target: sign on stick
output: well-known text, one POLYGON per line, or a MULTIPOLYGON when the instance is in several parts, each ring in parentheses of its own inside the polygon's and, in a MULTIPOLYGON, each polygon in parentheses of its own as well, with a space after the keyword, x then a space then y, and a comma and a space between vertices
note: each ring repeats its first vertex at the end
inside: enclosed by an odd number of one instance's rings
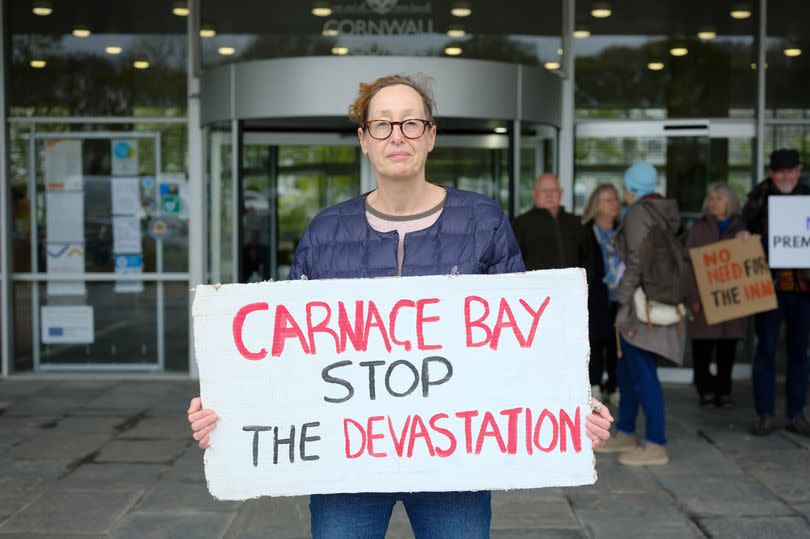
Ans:
POLYGON ((586 274, 580 268, 501 275, 296 281, 197 287, 193 308, 195 349, 204 406, 215 410, 220 418, 205 454, 205 472, 210 492, 219 499, 234 500, 269 495, 355 492, 439 491, 527 488, 592 484, 595 480, 592 449, 584 427, 589 407, 587 300, 586 274))

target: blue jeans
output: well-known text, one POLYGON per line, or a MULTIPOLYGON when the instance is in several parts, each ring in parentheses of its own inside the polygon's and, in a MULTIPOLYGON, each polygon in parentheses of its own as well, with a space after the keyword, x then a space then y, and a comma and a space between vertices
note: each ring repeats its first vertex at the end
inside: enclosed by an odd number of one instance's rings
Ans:
POLYGON ((397 500, 402 501, 410 521, 416 539, 488 539, 491 517, 491 493, 487 491, 470 492, 369 493, 357 493, 314 495, 310 496, 311 528, 313 539, 384 539, 393 508, 397 500))
POLYGON ((646 419, 645 439, 650 442, 662 445, 666 443, 664 405, 662 389, 657 374, 656 355, 633 345, 621 338, 622 357, 617 360, 617 377, 620 391, 619 414, 617 425, 617 430, 625 434, 634 434, 637 414, 640 405, 643 409, 646 419))
POLYGON ((787 369, 786 376, 786 395, 787 401, 786 414, 789 419, 802 415, 806 400, 806 393, 808 378, 808 336, 810 332, 810 294, 793 292, 777 292, 778 309, 755 315, 755 327, 757 338, 756 350, 752 370, 755 405, 757 414, 761 416, 773 416, 775 411, 775 359, 782 319, 786 320, 787 369))

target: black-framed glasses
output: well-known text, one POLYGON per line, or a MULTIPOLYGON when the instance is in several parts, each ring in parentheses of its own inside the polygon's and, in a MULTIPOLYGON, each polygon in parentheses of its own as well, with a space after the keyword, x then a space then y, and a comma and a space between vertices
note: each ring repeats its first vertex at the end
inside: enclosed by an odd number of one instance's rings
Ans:
POLYGON ((406 119, 400 122, 393 122, 385 120, 375 120, 366 122, 363 127, 368 134, 373 138, 379 140, 385 140, 392 134, 394 126, 398 125, 404 137, 411 139, 418 139, 423 135, 427 128, 432 126, 433 122, 421 119, 406 119))

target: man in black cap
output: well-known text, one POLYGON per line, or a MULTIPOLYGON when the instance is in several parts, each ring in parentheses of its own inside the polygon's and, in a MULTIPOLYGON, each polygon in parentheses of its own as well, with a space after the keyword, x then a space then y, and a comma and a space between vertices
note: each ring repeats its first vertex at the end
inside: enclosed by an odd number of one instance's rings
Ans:
MULTIPOLYGON (((755 405, 758 418, 751 429, 754 435, 767 435, 775 430, 774 416, 775 406, 775 358, 782 319, 786 319, 787 357, 786 387, 787 405, 787 430, 810 437, 810 425, 804 415, 808 377, 807 351, 810 332, 810 269, 804 268, 773 269, 772 273, 778 306, 776 310, 755 314, 755 325, 757 343, 752 372, 755 405)), ((810 195, 810 188, 800 183, 801 165, 797 150, 779 149, 771 153, 768 178, 757 185, 749 194, 742 212, 747 231, 753 234, 761 234, 764 250, 768 256, 768 197, 772 195, 810 195)))

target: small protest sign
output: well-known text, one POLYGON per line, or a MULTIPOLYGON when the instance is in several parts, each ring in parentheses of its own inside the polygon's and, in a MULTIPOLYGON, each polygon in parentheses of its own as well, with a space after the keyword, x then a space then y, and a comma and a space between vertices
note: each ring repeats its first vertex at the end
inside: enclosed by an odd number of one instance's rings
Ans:
POLYGON ((593 454, 585 429, 589 407, 587 301, 586 275, 580 268, 512 274, 297 281, 197 287, 193 306, 194 340, 203 403, 220 417, 204 458, 209 491, 218 499, 235 500, 259 496, 349 492, 440 491, 526 488, 588 484, 595 482, 593 454))
POLYGON ((769 196, 768 201, 768 227, 769 263, 771 268, 810 268, 810 196, 769 196))
POLYGON ((689 250, 700 295, 702 307, 708 324, 710 325, 756 313, 775 309, 777 305, 771 274, 759 237, 754 235, 749 238, 725 240, 689 250))

